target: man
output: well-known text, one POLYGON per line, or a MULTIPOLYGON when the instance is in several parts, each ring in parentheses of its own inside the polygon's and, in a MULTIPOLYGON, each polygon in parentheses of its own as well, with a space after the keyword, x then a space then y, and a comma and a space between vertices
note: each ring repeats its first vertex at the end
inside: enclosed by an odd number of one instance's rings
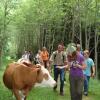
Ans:
POLYGON ((89 57, 89 52, 90 51, 86 50, 84 52, 85 61, 86 65, 86 69, 84 71, 84 95, 87 96, 88 95, 88 91, 89 83, 90 76, 94 77, 95 73, 95 68, 93 60, 90 58, 89 57), (92 69, 92 74, 91 71, 91 67, 92 69))
MULTIPOLYGON (((63 97, 64 93, 63 89, 64 87, 64 78, 65 68, 66 68, 68 67, 64 65, 67 65, 66 56, 64 52, 62 50, 62 45, 58 45, 58 49, 54 52, 53 53, 50 58, 50 62, 53 62, 54 68, 54 79, 57 83, 59 73, 60 75, 60 95, 62 95, 63 97)), ((55 91, 57 87, 57 84, 54 88, 55 91)))

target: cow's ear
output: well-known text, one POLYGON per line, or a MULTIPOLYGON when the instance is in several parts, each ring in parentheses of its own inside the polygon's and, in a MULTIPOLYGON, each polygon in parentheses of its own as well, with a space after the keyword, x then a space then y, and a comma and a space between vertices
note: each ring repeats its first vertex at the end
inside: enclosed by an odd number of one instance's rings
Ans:
POLYGON ((37 74, 38 76, 37 77, 37 81, 40 83, 43 79, 43 73, 41 69, 42 68, 38 68, 37 74))

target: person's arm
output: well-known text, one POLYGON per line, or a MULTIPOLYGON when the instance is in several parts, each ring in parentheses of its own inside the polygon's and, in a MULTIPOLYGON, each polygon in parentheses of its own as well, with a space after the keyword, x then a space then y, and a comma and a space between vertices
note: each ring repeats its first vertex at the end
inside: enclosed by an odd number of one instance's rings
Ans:
POLYGON ((95 75, 95 66, 92 66, 92 71, 93 71, 91 75, 93 78, 95 75))
POLYGON ((69 69, 68 64, 68 62, 66 54, 65 53, 63 54, 64 58, 64 66, 66 67, 64 67, 66 70, 69 69))
POLYGON ((95 73, 95 67, 94 62, 91 58, 91 64, 92 70, 91 77, 93 77, 94 79, 95 73))
POLYGON ((49 61, 50 65, 51 65, 54 59, 54 52, 50 57, 49 61))
POLYGON ((47 57, 49 61, 49 54, 47 50, 47 57))
POLYGON ((83 70, 86 69, 86 66, 85 62, 82 62, 81 66, 80 64, 76 64, 75 66, 83 70))
POLYGON ((86 65, 84 60, 85 60, 83 56, 81 56, 80 59, 82 63, 81 62, 81 66, 80 64, 76 64, 76 68, 77 67, 83 70, 86 69, 86 65))

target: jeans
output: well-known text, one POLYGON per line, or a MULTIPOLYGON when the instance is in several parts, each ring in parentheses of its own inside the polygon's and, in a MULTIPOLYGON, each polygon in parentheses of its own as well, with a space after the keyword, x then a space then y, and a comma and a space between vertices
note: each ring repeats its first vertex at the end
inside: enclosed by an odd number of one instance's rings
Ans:
POLYGON ((63 93, 64 81, 64 75, 65 71, 63 67, 63 69, 56 68, 56 65, 54 65, 54 79, 57 83, 59 73, 60 75, 60 93, 63 93))
POLYGON ((48 60, 47 62, 47 60, 43 60, 44 66, 46 69, 47 67, 48 60))
POLYGON ((90 77, 91 76, 88 76, 84 75, 84 93, 88 94, 89 83, 90 77))
POLYGON ((82 100, 82 94, 83 86, 84 80, 83 82, 83 77, 81 77, 69 75, 70 87, 71 100, 82 100))

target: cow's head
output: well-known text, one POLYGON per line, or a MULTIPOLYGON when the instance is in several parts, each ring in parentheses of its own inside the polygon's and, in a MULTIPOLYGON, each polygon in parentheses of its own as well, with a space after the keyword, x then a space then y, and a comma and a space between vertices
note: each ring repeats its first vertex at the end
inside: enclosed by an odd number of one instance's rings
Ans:
POLYGON ((40 68, 39 73, 37 79, 37 84, 36 82, 35 87, 39 86, 42 87, 54 87, 56 84, 55 80, 52 78, 49 72, 45 67, 44 69, 44 66, 38 64, 37 66, 41 67, 40 68))

